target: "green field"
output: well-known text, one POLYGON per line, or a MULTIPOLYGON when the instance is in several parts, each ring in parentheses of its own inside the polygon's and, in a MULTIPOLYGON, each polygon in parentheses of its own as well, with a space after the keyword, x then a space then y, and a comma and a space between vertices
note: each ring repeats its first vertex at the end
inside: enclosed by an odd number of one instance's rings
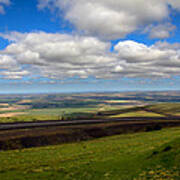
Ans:
POLYGON ((49 120, 61 120, 63 116, 64 117, 68 119, 69 118, 85 116, 89 117, 87 116, 90 114, 94 114, 97 112, 97 108, 51 108, 47 109, 45 108, 43 109, 30 109, 18 110, 6 111, 0 112, 0 114, 5 114, 10 113, 8 114, 20 112, 24 113, 21 115, 17 115, 10 117, 0 117, 0 122, 4 123, 5 122, 25 122, 30 121, 49 120))
POLYGON ((0 179, 5 180, 22 180, 26 179, 30 180, 49 179, 47 180, 66 179, 72 180, 70 179, 84 180, 88 179, 97 180, 103 179, 124 180, 139 179, 137 180, 150 179, 171 179, 178 180, 180 176, 180 128, 171 128, 158 131, 121 135, 97 139, 84 142, 37 148, 0 152, 0 179))
POLYGON ((148 109, 159 112, 160 113, 165 113, 163 114, 174 116, 172 115, 176 116, 174 115, 180 116, 180 103, 158 103, 160 104, 156 104, 154 105, 148 106, 148 109))
POLYGON ((53 115, 45 115, 47 114, 41 115, 34 115, 29 114, 25 115, 19 115, 11 117, 1 117, 0 119, 0 123, 10 123, 21 122, 25 122, 40 121, 55 120, 60 120, 60 117, 56 115, 57 116, 53 115))
POLYGON ((111 116, 110 115, 111 118, 126 117, 162 117, 164 116, 156 113, 144 111, 140 110, 142 111, 138 111, 123 113, 119 114, 111 116))
POLYGON ((52 109, 34 109, 26 110, 25 112, 31 115, 50 115, 54 116, 53 115, 55 116, 60 115, 58 116, 66 115, 70 115, 74 113, 83 113, 81 112, 88 113, 92 113, 97 111, 97 108, 56 108, 52 109))

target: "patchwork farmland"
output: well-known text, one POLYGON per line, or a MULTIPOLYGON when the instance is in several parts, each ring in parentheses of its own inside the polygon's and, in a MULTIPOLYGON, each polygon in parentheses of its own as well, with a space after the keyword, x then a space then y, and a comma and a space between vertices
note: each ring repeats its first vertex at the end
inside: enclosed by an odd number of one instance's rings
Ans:
POLYGON ((1 95, 0 106, 0 158, 1 162, 0 167, 0 179, 11 180, 13 176, 16 179, 42 179, 45 177, 48 179, 138 179, 178 179, 180 175, 179 159, 180 117, 180 100, 177 98, 180 94, 179 92, 148 92, 144 93, 133 92, 129 93, 99 93, 77 94, 51 94, 29 95, 1 95))

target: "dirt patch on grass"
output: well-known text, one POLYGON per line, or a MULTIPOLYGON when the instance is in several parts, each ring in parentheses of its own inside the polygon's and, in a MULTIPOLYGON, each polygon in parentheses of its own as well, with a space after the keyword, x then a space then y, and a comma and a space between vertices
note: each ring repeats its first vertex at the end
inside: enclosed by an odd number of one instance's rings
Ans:
POLYGON ((12 113, 6 113, 0 114, 0 118, 12 117, 26 114, 27 113, 21 112, 16 112, 12 113))
POLYGON ((25 106, 17 105, 19 106, 14 106, 4 107, 0 108, 0 111, 11 111, 20 110, 24 110, 29 108, 29 106, 25 106))
POLYGON ((0 106, 5 106, 5 107, 10 105, 7 103, 0 103, 0 106))
POLYGON ((17 104, 30 103, 32 102, 32 100, 26 99, 24 100, 22 100, 17 103, 17 104))

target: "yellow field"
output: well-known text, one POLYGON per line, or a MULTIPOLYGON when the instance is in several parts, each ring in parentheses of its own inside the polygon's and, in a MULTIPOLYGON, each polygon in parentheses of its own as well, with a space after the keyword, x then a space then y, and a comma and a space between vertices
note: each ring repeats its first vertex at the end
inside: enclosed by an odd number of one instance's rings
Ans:
POLYGON ((27 113, 21 112, 12 112, 10 113, 6 113, 0 114, 0 118, 7 117, 13 117, 26 114, 27 113))

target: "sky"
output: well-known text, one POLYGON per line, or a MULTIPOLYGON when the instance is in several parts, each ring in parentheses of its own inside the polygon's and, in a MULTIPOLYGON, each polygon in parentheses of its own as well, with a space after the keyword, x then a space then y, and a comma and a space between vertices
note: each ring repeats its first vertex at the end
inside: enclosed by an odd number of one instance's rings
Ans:
POLYGON ((180 90, 180 0, 125 0, 68 0, 64 1, 60 0, 0 0, 0 93, 21 93, 88 92, 122 91, 169 90, 180 90))

